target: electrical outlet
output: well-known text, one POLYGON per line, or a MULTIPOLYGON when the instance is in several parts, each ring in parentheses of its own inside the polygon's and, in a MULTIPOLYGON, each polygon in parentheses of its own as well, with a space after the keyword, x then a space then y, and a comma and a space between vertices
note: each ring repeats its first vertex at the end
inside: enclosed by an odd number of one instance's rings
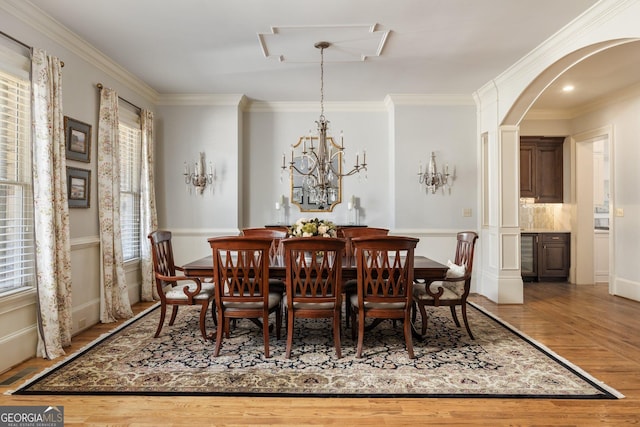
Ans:
POLYGON ((472 215, 472 209, 470 208, 463 208, 463 217, 471 217, 472 215))

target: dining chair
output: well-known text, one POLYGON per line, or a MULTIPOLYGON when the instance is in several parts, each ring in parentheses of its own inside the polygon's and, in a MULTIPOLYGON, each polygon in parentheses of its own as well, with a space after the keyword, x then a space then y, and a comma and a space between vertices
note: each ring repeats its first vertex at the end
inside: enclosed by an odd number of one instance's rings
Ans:
POLYGON ((366 318, 372 318, 378 320, 389 319, 402 321, 405 341, 409 358, 414 359, 414 354, 412 340, 412 328, 410 316, 412 307, 413 267, 414 251, 419 239, 410 237, 398 236, 373 236, 353 238, 357 269, 357 292, 351 295, 346 304, 351 305, 352 336, 355 341, 357 325, 357 344, 356 357, 362 357, 366 318))
POLYGON ((213 254, 213 270, 215 289, 215 302, 218 324, 214 356, 218 356, 222 345, 223 330, 229 338, 229 320, 242 318, 251 319, 263 329, 264 353, 266 358, 270 358, 269 347, 269 315, 275 312, 276 326, 276 338, 280 339, 282 316, 282 293, 271 291, 269 285, 269 255, 272 239, 267 237, 232 236, 228 237, 217 237, 208 239, 213 254))
MULTIPOLYGON (((353 238, 369 236, 388 236, 389 230, 385 228, 369 227, 340 227, 337 231, 337 236, 345 238, 346 242, 345 251, 345 257, 347 258, 347 262, 351 263, 355 261, 352 240, 353 238)), ((345 295, 346 302, 356 291, 356 279, 347 280, 343 285, 343 291, 345 295)), ((345 313, 345 323, 347 328, 349 327, 351 314, 350 304, 346 304, 345 313)))
POLYGON ((284 250, 286 274, 286 298, 287 334, 286 357, 290 358, 293 339, 295 318, 331 318, 335 350, 338 358, 342 358, 340 338, 342 301, 341 276, 342 261, 345 244, 344 239, 319 237, 296 237, 281 241, 284 250))
MULTIPOLYGON (((172 306, 172 313, 169 323, 170 327, 174 324, 180 305, 200 305, 200 331, 205 340, 211 338, 207 336, 205 324, 207 309, 214 296, 214 284, 201 281, 199 278, 186 277, 182 275, 177 275, 176 271, 183 271, 181 267, 175 265, 171 240, 172 236, 171 231, 161 230, 157 230, 147 235, 151 243, 154 274, 157 292, 160 298, 160 317, 159 324, 154 337, 158 337, 163 327, 168 304, 172 306), (179 286, 178 282, 193 282, 183 286, 179 286)), ((215 321, 215 306, 211 303, 212 315, 215 321)))
POLYGON ((427 320, 426 306, 449 306, 454 321, 457 327, 461 326, 456 313, 456 306, 460 306, 465 327, 470 338, 475 339, 470 329, 467 317, 467 300, 470 290, 475 244, 478 236, 475 232, 465 231, 457 234, 457 242, 454 262, 449 261, 449 269, 444 280, 430 283, 428 290, 426 283, 418 283, 414 284, 413 298, 420 311, 422 318, 422 335, 426 334, 427 320))
POLYGON ((346 242, 345 252, 345 256, 346 256, 352 259, 354 256, 353 250, 353 246, 351 242, 351 239, 359 237, 370 236, 383 236, 388 235, 389 229, 384 228, 370 227, 339 227, 337 231, 337 237, 345 238, 346 242))
MULTIPOLYGON (((268 237, 272 239, 269 254, 269 259, 270 265, 283 265, 284 259, 280 245, 280 240, 287 238, 288 232, 286 227, 267 227, 262 228, 244 228, 241 235, 255 237, 268 237)), ((285 289, 284 281, 276 278, 269 278, 270 290, 284 293, 285 289)))

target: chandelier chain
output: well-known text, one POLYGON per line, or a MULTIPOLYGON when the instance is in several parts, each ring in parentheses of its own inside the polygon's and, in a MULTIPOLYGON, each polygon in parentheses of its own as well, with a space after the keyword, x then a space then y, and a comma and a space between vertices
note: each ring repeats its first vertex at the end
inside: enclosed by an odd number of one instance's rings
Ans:
POLYGON ((324 119, 324 47, 321 47, 321 53, 320 74, 321 81, 320 86, 320 94, 321 112, 321 116, 320 114, 321 119, 324 119))

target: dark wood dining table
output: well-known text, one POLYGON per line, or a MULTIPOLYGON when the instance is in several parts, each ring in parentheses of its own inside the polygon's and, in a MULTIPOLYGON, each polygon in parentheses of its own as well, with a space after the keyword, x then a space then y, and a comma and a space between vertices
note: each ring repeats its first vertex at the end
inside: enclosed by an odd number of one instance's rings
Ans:
MULTIPOLYGON (((424 256, 414 256, 414 280, 422 280, 428 284, 435 281, 444 279, 448 268, 447 266, 424 256)), ((213 277, 213 256, 209 255, 181 266, 184 274, 189 277, 208 278, 213 277)), ((357 268, 353 259, 344 258, 342 268, 342 277, 344 281, 357 278, 357 268)), ((283 279, 286 277, 286 270, 283 264, 274 263, 269 266, 269 277, 283 279)), ((416 339, 422 339, 422 336, 412 324, 412 333, 416 339)), ((373 326, 379 322, 374 322, 373 326)))
MULTIPOLYGON (((414 279, 421 279, 428 283, 434 281, 441 280, 445 277, 448 267, 445 265, 424 256, 414 256, 414 279)), ((182 266, 185 275, 192 277, 213 277, 213 257, 210 255, 188 263, 182 266)), ((355 279, 357 276, 357 269, 354 262, 345 259, 342 268, 342 274, 343 280, 355 279)), ((269 277, 284 279, 286 275, 286 271, 284 265, 272 264, 269 269, 269 277)))

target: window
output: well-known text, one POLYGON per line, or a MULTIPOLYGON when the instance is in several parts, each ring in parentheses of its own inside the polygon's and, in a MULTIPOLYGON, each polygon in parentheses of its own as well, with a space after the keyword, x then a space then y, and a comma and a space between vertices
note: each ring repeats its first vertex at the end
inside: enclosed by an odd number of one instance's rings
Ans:
POLYGON ((138 117, 128 117, 130 113, 121 109, 119 125, 120 149, 120 221, 123 257, 124 262, 140 258, 140 185, 141 163, 141 131, 138 117))
POLYGON ((31 169, 30 83, 28 74, 17 72, 7 71, 6 52, 0 52, 0 63, 0 293, 35 285, 35 261, 34 242, 33 195, 31 169))

